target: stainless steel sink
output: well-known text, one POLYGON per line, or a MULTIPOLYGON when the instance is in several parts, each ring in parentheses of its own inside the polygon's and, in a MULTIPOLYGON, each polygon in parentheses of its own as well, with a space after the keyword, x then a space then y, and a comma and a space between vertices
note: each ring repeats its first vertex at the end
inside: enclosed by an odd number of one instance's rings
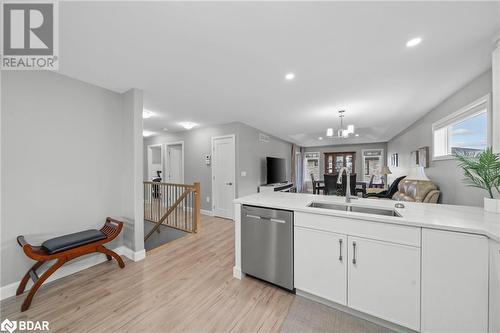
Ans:
POLYGON ((349 206, 341 204, 337 204, 321 202, 316 202, 312 201, 308 206, 309 207, 317 208, 330 209, 335 210, 348 211, 349 206))
POLYGON ((362 206, 347 205, 330 203, 320 202, 313 202, 308 205, 308 207, 328 209, 343 211, 348 211, 369 214, 381 215, 385 216, 402 217, 399 213, 393 209, 378 208, 362 206))

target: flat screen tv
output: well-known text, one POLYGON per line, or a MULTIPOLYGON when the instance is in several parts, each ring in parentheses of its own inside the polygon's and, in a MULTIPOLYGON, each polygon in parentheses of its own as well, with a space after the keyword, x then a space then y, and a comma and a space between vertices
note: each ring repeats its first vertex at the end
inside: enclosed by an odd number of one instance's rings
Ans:
POLYGON ((267 184, 282 183, 287 181, 286 176, 286 163, 285 159, 272 157, 266 157, 267 167, 267 184))

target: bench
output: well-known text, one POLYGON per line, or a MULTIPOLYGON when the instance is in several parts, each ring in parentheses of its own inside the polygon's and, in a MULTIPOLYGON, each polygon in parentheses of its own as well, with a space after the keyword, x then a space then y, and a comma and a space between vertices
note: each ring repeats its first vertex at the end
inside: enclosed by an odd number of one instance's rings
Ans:
POLYGON ((28 243, 22 235, 17 237, 17 242, 22 248, 25 254, 30 258, 37 261, 28 271, 22 279, 16 292, 16 296, 24 293, 28 281, 31 277, 34 283, 29 292, 21 307, 22 312, 26 311, 30 306, 33 298, 37 291, 46 279, 64 264, 69 261, 84 255, 97 252, 105 254, 108 260, 116 259, 120 268, 124 268, 125 265, 121 257, 116 253, 104 247, 104 244, 109 242, 116 238, 120 233, 123 227, 123 222, 108 217, 103 227, 99 230, 93 229, 53 238, 42 243, 41 246, 34 246, 28 243), (51 266, 39 277, 36 272, 45 262, 55 260, 57 261, 51 266))

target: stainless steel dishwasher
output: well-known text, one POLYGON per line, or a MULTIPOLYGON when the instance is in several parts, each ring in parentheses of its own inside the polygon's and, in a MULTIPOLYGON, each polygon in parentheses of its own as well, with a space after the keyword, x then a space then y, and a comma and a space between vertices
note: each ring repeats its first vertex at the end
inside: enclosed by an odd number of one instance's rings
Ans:
POLYGON ((241 212, 241 247, 242 271, 245 273, 293 291, 293 212, 289 211, 243 205, 241 212))

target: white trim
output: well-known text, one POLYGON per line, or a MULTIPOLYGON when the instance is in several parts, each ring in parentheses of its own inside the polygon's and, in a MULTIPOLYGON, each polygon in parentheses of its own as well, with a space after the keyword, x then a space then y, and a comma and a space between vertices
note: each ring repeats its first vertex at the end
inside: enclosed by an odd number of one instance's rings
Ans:
MULTIPOLYGON (((361 152, 362 171, 361 174, 362 179, 357 181, 365 181, 365 159, 364 152, 371 151, 381 151, 380 157, 381 159, 381 166, 387 166, 388 164, 386 160, 386 156, 383 154, 385 153, 383 148, 373 148, 369 149, 362 149, 361 152)), ((384 182, 383 177, 385 176, 381 175, 379 176, 384 182)))
POLYGON ((180 183, 184 185, 185 175, 185 158, 184 145, 184 141, 175 141, 171 142, 166 142, 162 144, 164 148, 163 148, 165 152, 164 155, 162 163, 164 163, 164 168, 163 166, 164 171, 164 175, 163 179, 165 179, 165 175, 167 170, 167 163, 165 163, 165 161, 167 154, 167 146, 176 145, 181 145, 182 165, 182 178, 180 183))
POLYGON ((490 146, 492 142, 492 116, 491 93, 488 94, 480 98, 452 113, 433 123, 431 129, 431 160, 434 161, 447 160, 454 159, 453 155, 434 156, 434 132, 439 129, 450 126, 455 123, 460 122, 470 117, 472 117, 480 113, 482 111, 472 110, 475 108, 483 104, 485 104, 487 115, 487 146, 490 146))
POLYGON ((212 216, 213 218, 214 214, 212 210, 204 210, 202 209, 200 210, 201 214, 208 216, 212 216))
MULTIPOLYGON (((107 261, 106 256, 97 253, 95 254, 86 256, 72 262, 70 262, 63 266, 47 279, 44 284, 48 283, 81 271, 104 262, 107 261)), ((124 256, 134 261, 138 261, 145 258, 145 250, 135 252, 125 246, 120 246, 112 250, 121 256, 124 256)), ((16 282, 0 287, 0 300, 15 296, 17 288, 20 282, 21 281, 16 281, 16 282)), ((112 263, 119 269, 116 260, 112 259, 112 263)), ((29 280, 27 290, 32 286, 31 280, 29 280)))
POLYGON ((233 268, 233 277, 240 280, 244 278, 246 274, 241 271, 242 270, 235 266, 233 268))
POLYGON ((214 141, 218 139, 231 138, 232 138, 233 142, 234 150, 234 177, 233 196, 233 200, 236 199, 236 194, 237 178, 236 171, 237 167, 236 162, 236 138, 235 134, 231 134, 227 135, 217 136, 212 136, 211 139, 211 152, 212 156, 211 179, 211 199, 212 211, 215 217, 214 204, 214 182, 215 170, 213 162, 214 160, 213 156, 214 150, 214 141))

